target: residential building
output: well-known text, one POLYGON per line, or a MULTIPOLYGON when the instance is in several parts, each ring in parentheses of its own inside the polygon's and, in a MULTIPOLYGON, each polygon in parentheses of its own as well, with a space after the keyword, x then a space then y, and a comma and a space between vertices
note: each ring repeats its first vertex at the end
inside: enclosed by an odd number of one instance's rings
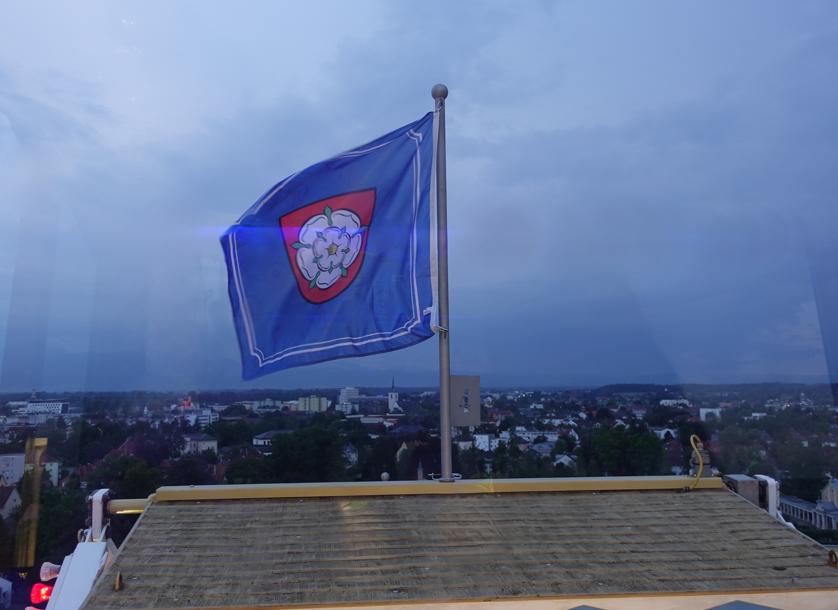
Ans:
POLYGON ((512 411, 499 409, 500 410, 496 410, 490 411, 488 415, 491 422, 498 424, 506 417, 514 415, 512 411))
POLYGON ((345 402, 344 403, 342 399, 336 406, 336 411, 340 411, 348 415, 358 410, 358 404, 350 402, 345 402))
POLYGON ((559 436, 563 436, 572 437, 577 443, 579 440, 579 436, 575 429, 569 427, 559 428, 558 432, 559 436))
POLYGON ((685 399, 665 399, 660 401, 660 406, 668 406, 672 407, 679 406, 683 406, 690 407, 691 405, 689 401, 685 399))
POLYGON ((360 395, 358 389, 353 387, 348 387, 341 390, 339 400, 340 403, 351 403, 358 404, 360 395))
POLYGON ((324 397, 318 397, 314 395, 308 397, 300 397, 297 410, 309 412, 319 412, 326 411, 328 407, 328 400, 324 397))
POLYGON ((529 448, 540 457, 550 457, 552 452, 554 448, 554 443, 546 442, 532 444, 529 448))
POLYGON ((473 435, 474 442, 476 449, 483 451, 493 451, 497 448, 501 441, 501 438, 496 438, 493 434, 480 433, 473 435))
POLYGON ((671 439, 665 443, 665 448, 668 463, 671 473, 675 475, 679 475, 683 473, 685 464, 685 447, 677 440, 671 439))
POLYGON ((277 410, 282 408, 282 401, 279 401, 269 398, 264 400, 254 402, 254 408, 257 410, 277 410))
POLYGON ((796 431, 792 427, 790 430, 790 436, 798 440, 804 448, 809 446, 809 439, 805 436, 796 431))
POLYGON ((182 453, 185 454, 198 454, 210 449, 216 453, 218 452, 217 440, 211 436, 204 433, 197 433, 193 434, 184 434, 185 446, 182 453))
POLYGON ((16 487, 10 486, 0 488, 0 517, 5 519, 9 518, 12 513, 21 503, 21 497, 16 487))
MULTIPOLYGON (((397 414, 391 414, 389 415, 349 415, 346 419, 356 419, 360 421, 363 426, 376 427, 383 424, 387 428, 391 428, 398 422, 401 415, 397 414)), ((433 434, 430 430, 429 433, 433 434)))
POLYGON ((712 408, 707 408, 703 407, 699 409, 699 417, 701 421, 706 421, 707 414, 714 414, 717 419, 721 418, 722 407, 712 408))
POLYGON ((58 415, 68 413, 69 407, 69 402, 58 400, 30 400, 22 406, 18 408, 16 412, 23 415, 34 414, 49 414, 58 415))
MULTIPOLYGON (((397 450, 396 455, 396 461, 398 462, 402 459, 403 454, 409 450, 409 448, 406 442, 402 442, 402 443, 399 449, 397 450)), ((411 446, 414 446, 414 443, 411 443, 411 446)))
POLYGON ((830 502, 838 506, 838 478, 831 478, 821 492, 821 499, 826 502, 830 502))
POLYGON ((673 429, 664 427, 649 426, 648 429, 649 431, 654 433, 662 440, 667 441, 667 434, 670 439, 679 439, 679 433, 677 429, 673 429))
POLYGON ((57 486, 59 482, 60 466, 60 461, 49 454, 45 452, 41 457, 40 462, 44 469, 42 476, 49 480, 53 486, 57 486))
POLYGON ((534 442, 537 438, 541 437, 545 438, 548 442, 554 443, 558 439, 560 435, 558 431, 541 431, 531 428, 527 428, 523 426, 517 426, 515 432, 504 431, 500 433, 500 439, 509 444, 512 436, 514 436, 529 443, 534 442))
POLYGON ((339 403, 335 409, 348 415, 354 412, 358 412, 360 403, 367 397, 361 396, 358 389, 353 387, 348 387, 341 390, 339 398, 339 403))
POLYGON ((780 510, 787 519, 813 526, 814 524, 814 510, 817 506, 813 503, 793 496, 788 496, 782 495, 780 502, 780 510))
POLYGON ((553 465, 554 467, 560 464, 575 471, 576 469, 576 461, 571 456, 564 454, 558 454, 555 458, 553 465))
POLYGON ((780 509, 789 518, 820 529, 838 529, 838 479, 832 478, 821 491, 821 498, 814 503, 792 496, 780 495, 780 509))
POLYGON ((25 454, 20 453, 18 454, 6 454, 0 455, 0 473, 5 479, 8 485, 14 485, 22 478, 24 471, 24 466, 25 454))
POLYGON ((473 439, 467 436, 463 435, 457 435, 453 440, 454 444, 456 444, 461 452, 471 450, 473 443, 473 439))
POLYGON ((763 419, 767 417, 767 413, 763 412, 754 412, 750 416, 746 416, 742 419, 749 420, 758 420, 763 419))
POLYGON ((286 434, 292 432, 291 430, 273 430, 253 436, 252 443, 254 447, 272 447, 273 437, 280 434, 286 434))
POLYGON ((212 409, 208 408, 202 408, 185 412, 184 418, 193 426, 197 425, 202 428, 211 424, 219 420, 219 413, 212 409))

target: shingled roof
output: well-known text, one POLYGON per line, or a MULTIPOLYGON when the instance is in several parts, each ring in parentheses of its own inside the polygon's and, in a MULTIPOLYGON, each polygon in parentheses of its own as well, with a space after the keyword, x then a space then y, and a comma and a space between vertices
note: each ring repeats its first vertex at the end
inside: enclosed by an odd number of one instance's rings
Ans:
MULTIPOLYGON (((242 486, 243 493, 221 493, 234 487, 173 491, 158 490, 157 500, 146 509, 115 560, 97 584, 82 610, 159 610, 179 608, 239 608, 391 605, 463 602, 528 602, 554 600, 550 608, 569 608, 608 599, 612 605, 620 598, 683 596, 711 596, 718 604, 750 595, 811 593, 838 600, 838 569, 827 565, 827 550, 721 486, 717 479, 690 493, 676 493, 677 479, 669 476, 670 488, 642 489, 603 483, 597 492, 564 483, 529 485, 484 486, 482 494, 465 484, 447 485, 443 495, 433 494, 445 484, 426 483, 361 486, 351 495, 352 485, 334 486, 311 486, 242 486), (113 579, 121 571, 125 588, 115 592, 113 579)), ((815 596, 796 600, 797 607, 818 608, 815 596)))

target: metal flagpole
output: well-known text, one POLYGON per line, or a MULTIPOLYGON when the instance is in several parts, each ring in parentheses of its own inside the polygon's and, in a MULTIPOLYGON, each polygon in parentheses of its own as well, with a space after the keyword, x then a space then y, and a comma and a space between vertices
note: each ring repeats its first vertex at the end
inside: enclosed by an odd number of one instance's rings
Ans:
POLYGON ((440 398, 441 482, 455 482, 452 473, 452 453, 450 395, 449 301, 448 284, 448 244, 447 221, 446 156, 445 125, 445 101, 449 92, 445 85, 437 84, 432 89, 432 96, 435 101, 435 110, 438 115, 438 131, 436 169, 437 210, 438 280, 439 338, 440 398))

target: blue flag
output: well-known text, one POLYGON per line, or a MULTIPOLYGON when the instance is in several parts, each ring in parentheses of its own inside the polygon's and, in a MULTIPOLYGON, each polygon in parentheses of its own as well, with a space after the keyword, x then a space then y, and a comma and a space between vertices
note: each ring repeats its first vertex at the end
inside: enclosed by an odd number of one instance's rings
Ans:
POLYGON ((435 115, 429 112, 425 117, 372 142, 312 166, 281 181, 260 198, 221 238, 227 264, 229 293, 242 356, 243 379, 248 380, 283 369, 341 358, 364 356, 404 348, 430 338, 437 330, 437 293, 435 161, 435 115))

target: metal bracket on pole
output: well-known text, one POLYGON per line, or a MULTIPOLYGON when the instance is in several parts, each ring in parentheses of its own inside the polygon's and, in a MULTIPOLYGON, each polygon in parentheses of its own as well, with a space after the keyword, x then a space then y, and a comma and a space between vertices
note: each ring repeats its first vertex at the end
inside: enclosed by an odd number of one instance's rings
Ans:
POLYGON ((111 490, 107 489, 99 489, 87 497, 88 505, 88 535, 86 541, 99 542, 104 540, 108 534, 108 528, 110 521, 109 517, 106 513, 106 508, 110 498, 111 490))
POLYGON ((440 389, 440 420, 441 464, 442 476, 438 481, 452 483, 456 480, 452 475, 452 454, 450 392, 449 303, 448 278, 447 188, 445 124, 445 101, 449 92, 445 85, 437 84, 432 89, 431 95, 434 99, 438 122, 436 161, 436 166, 438 270, 439 341, 440 389))

